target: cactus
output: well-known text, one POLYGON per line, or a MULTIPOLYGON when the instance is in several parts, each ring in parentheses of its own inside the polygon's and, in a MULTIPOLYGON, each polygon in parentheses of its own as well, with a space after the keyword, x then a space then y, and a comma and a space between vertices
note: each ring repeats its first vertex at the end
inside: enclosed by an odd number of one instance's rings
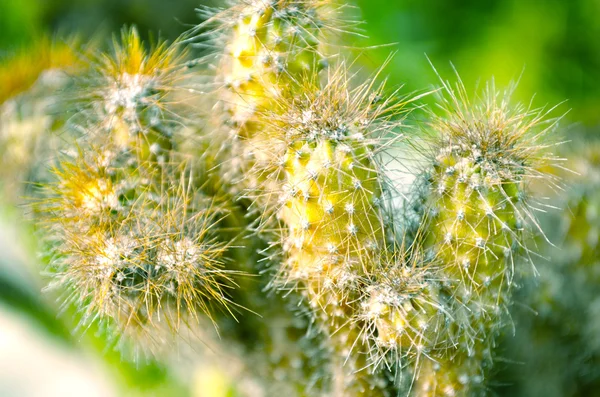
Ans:
POLYGON ((224 11, 200 10, 209 19, 170 45, 161 41, 147 48, 135 29, 124 29, 110 52, 84 56, 87 61, 60 103, 74 115, 61 126, 63 145, 53 160, 52 182, 34 178, 42 188, 33 195, 33 222, 40 232, 51 288, 62 292, 65 306, 77 306, 83 328, 101 323, 125 350, 130 345, 156 356, 186 334, 199 336, 206 349, 197 349, 210 373, 227 374, 214 389, 222 393, 245 389, 224 384, 234 379, 251 383, 257 394, 357 396, 368 395, 462 396, 483 394, 495 356, 496 339, 507 326, 515 281, 533 252, 526 245, 528 233, 542 230, 533 215, 535 195, 527 189, 531 180, 552 181, 542 169, 553 164, 547 136, 555 127, 555 120, 545 121, 548 112, 510 104, 511 89, 499 94, 491 83, 482 97, 471 102, 461 82, 456 89, 442 81, 442 115, 429 114, 431 137, 422 138, 406 125, 410 105, 421 97, 399 98, 398 91, 388 92, 378 73, 365 81, 343 60, 323 69, 332 52, 327 43, 330 33, 353 28, 342 17, 342 7, 329 0, 240 0, 224 11), (397 208, 398 196, 387 161, 398 156, 397 142, 407 139, 411 149, 425 142, 426 165, 411 188, 405 208, 397 208), (197 88, 211 57, 191 60, 188 45, 219 45, 212 91, 197 88))
POLYGON ((403 111, 402 102, 379 98, 380 90, 371 91, 372 82, 350 89, 346 68, 342 66, 330 72, 322 88, 314 83, 303 88, 303 97, 282 102, 276 113, 268 115, 267 119, 274 120, 273 125, 266 127, 266 133, 285 143, 286 149, 281 158, 275 157, 271 168, 285 176, 277 194, 281 205, 278 215, 282 222, 281 243, 285 256, 279 272, 281 287, 300 290, 315 313, 316 319, 329 337, 333 352, 333 369, 343 374, 334 380, 336 393, 349 392, 366 392, 377 386, 370 380, 348 375, 360 372, 367 366, 360 352, 360 329, 349 322, 357 310, 356 304, 360 295, 362 279, 371 272, 376 263, 374 256, 377 249, 385 249, 384 217, 381 211, 384 189, 377 153, 385 143, 392 141, 398 121, 393 119, 403 111))
POLYGON ((35 40, 31 48, 23 48, 11 56, 3 59, 0 68, 0 104, 20 94, 28 91, 45 71, 56 70, 75 70, 83 65, 77 51, 78 43, 78 39, 73 38, 63 41, 46 37, 42 37, 35 40))
MULTIPOLYGON (((204 26, 209 27, 216 47, 226 49, 219 56, 216 80, 224 115, 219 123, 231 130, 223 139, 228 155, 224 178, 231 181, 231 190, 238 195, 249 195, 256 187, 265 183, 261 176, 248 173, 254 163, 267 164, 271 161, 265 157, 273 146, 273 140, 261 133, 262 127, 260 113, 272 109, 283 96, 292 96, 301 93, 304 79, 309 79, 327 63, 325 43, 332 30, 343 30, 345 23, 337 16, 343 11, 330 0, 259 0, 255 1, 236 1, 233 6, 223 11, 201 10, 208 18, 204 26)), ((265 201, 265 196, 251 196, 251 200, 265 201)))
POLYGON ((483 392, 487 369, 492 364, 494 340, 507 322, 507 308, 510 304, 515 267, 519 264, 518 255, 525 253, 521 258, 528 259, 524 234, 527 223, 537 227, 531 208, 531 198, 527 190, 527 183, 536 178, 550 179, 538 169, 552 162, 552 157, 544 152, 543 138, 555 123, 543 121, 547 111, 529 110, 510 104, 510 90, 500 96, 490 84, 482 99, 475 103, 470 102, 461 83, 456 92, 445 83, 449 98, 446 102, 446 114, 433 122, 432 127, 440 136, 432 145, 435 158, 431 168, 427 170, 423 206, 423 215, 427 223, 424 246, 441 262, 435 274, 440 281, 440 294, 451 315, 443 332, 454 347, 447 349, 433 349, 417 371, 417 389, 421 395, 473 395, 483 392))

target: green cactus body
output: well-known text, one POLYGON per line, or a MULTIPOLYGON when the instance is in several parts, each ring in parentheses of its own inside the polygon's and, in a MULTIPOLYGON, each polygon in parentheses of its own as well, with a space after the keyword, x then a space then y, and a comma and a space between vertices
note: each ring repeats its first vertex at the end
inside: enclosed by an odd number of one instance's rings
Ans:
POLYGON ((423 390, 435 395, 455 395, 478 386, 482 381, 481 364, 491 359, 489 335, 493 335, 499 328, 503 307, 508 301, 514 248, 519 246, 522 220, 514 205, 518 200, 520 176, 508 175, 502 178, 497 170, 486 163, 478 149, 449 146, 440 156, 431 179, 432 196, 431 245, 444 265, 439 274, 443 277, 444 292, 458 301, 455 310, 457 325, 450 327, 450 336, 457 339, 460 349, 456 354, 452 354, 452 373, 445 374, 443 368, 447 368, 449 363, 431 363, 431 372, 427 367, 421 368, 420 380, 423 390), (427 379, 428 373, 433 374, 433 379, 427 379), (439 376, 434 370, 438 366, 439 376))
POLYGON ((441 287, 440 292, 441 300, 447 302, 450 318, 440 337, 455 345, 454 349, 432 349, 430 357, 417 371, 417 391, 423 395, 468 395, 483 393, 483 381, 492 362, 494 339, 505 324, 507 307, 510 303, 516 255, 524 246, 523 231, 527 220, 533 219, 528 208, 526 182, 535 172, 533 168, 541 158, 540 150, 530 132, 543 115, 509 107, 507 98, 499 99, 491 86, 482 104, 470 105, 460 102, 452 91, 448 119, 438 119, 433 128, 440 134, 440 142, 434 145, 437 155, 428 179, 424 204, 427 224, 424 246, 440 262, 436 275, 441 287))
MULTIPOLYGON (((393 208, 403 193, 394 191, 388 160, 410 167, 392 147, 400 138, 407 103, 386 95, 373 78, 355 87, 346 64, 322 70, 329 54, 328 36, 354 30, 355 22, 346 21, 336 0, 236 0, 230 8, 212 15, 172 46, 162 42, 147 49, 135 29, 125 29, 110 54, 99 53, 80 68, 70 52, 57 47, 55 57, 80 69, 66 118, 52 117, 35 107, 39 97, 54 98, 41 83, 14 100, 1 103, 0 141, 15 144, 12 156, 2 147, 0 165, 14 161, 38 139, 21 137, 20 103, 33 109, 31 131, 64 131, 60 150, 53 150, 53 183, 40 182, 42 193, 32 205, 35 224, 41 235, 51 286, 63 292, 64 307, 76 308, 83 328, 101 329, 128 348, 161 355, 183 336, 200 337, 205 345, 185 354, 198 354, 207 373, 198 380, 198 392, 280 395, 377 396, 483 396, 497 338, 507 324, 514 278, 521 275, 528 226, 539 227, 531 212, 528 182, 533 178, 548 181, 542 170, 554 160, 544 155, 544 137, 554 124, 539 128, 547 114, 509 105, 510 92, 500 97, 491 85, 481 101, 470 102, 461 83, 457 92, 442 81, 447 96, 431 126, 436 135, 423 152, 432 153, 404 208, 393 208), (218 47, 217 63, 201 65, 207 58, 188 62, 184 42, 218 47), (210 81, 189 71, 194 66, 214 67, 210 81)), ((573 246, 573 282, 593 304, 585 318, 599 317, 600 301, 589 284, 600 280, 597 263, 600 240, 598 192, 595 186, 575 198, 575 218, 568 224, 568 243, 573 246)), ((39 71, 36 65, 13 80, 0 66, 0 101, 30 88, 39 71)), ((559 301, 567 295, 544 286, 536 297, 539 306, 568 313, 572 303, 559 301)), ((600 350, 597 320, 577 329, 594 354, 600 350)), ((586 303, 574 305, 587 311, 586 303)))
POLYGON ((281 213, 281 218, 289 227, 289 233, 286 239, 286 249, 297 252, 289 258, 289 269, 292 274, 305 274, 310 278, 315 273, 319 279, 328 280, 335 285, 344 281, 344 268, 351 266, 356 277, 362 276, 368 271, 365 263, 361 263, 360 259, 367 252, 376 248, 383 240, 383 230, 378 212, 374 204, 381 196, 377 175, 362 143, 353 147, 351 144, 326 140, 313 142, 298 140, 291 144, 284 158, 289 199, 281 213))
POLYGON ((311 311, 325 334, 332 354, 333 394, 380 392, 381 380, 370 374, 368 356, 361 325, 355 322, 364 282, 378 264, 379 251, 386 250, 382 204, 384 183, 375 151, 387 140, 378 135, 392 132, 397 125, 397 120, 389 121, 402 106, 389 100, 373 101, 378 96, 370 92, 371 82, 349 91, 345 66, 341 67, 331 73, 325 86, 305 84, 303 97, 291 99, 285 105, 283 112, 272 115, 267 131, 281 134, 279 140, 285 142, 287 147, 281 159, 274 158, 268 167, 283 176, 277 195, 280 203, 279 217, 282 224, 281 241, 285 255, 276 284, 283 289, 298 289, 309 303, 311 311))
POLYGON ((46 197, 34 205, 38 208, 38 224, 49 228, 46 247, 54 254, 50 266, 56 284, 70 289, 73 294, 65 299, 68 304, 74 303, 81 308, 83 325, 98 319, 109 324, 109 333, 119 338, 120 334, 133 337, 134 348, 143 352, 157 347, 142 338, 167 329, 175 331, 188 321, 197 321, 200 315, 211 316, 212 305, 222 306, 227 300, 223 289, 234 284, 222 269, 225 244, 219 241, 217 225, 226 212, 216 198, 207 196, 202 189, 205 181, 198 170, 203 160, 193 161, 174 151, 178 114, 170 95, 179 88, 185 52, 162 42, 147 52, 135 29, 124 30, 121 43, 115 43, 113 55, 99 55, 91 63, 90 73, 80 79, 76 105, 83 110, 67 125, 73 131, 84 131, 82 139, 72 136, 68 153, 80 149, 73 159, 64 158, 55 166, 55 183, 45 186, 46 197))
POLYGON ((21 50, 12 56, 0 59, 0 188, 4 196, 14 203, 20 202, 22 196, 30 194, 30 186, 21 186, 26 177, 29 182, 41 182, 48 177, 45 164, 59 149, 62 141, 55 136, 56 131, 61 131, 66 121, 70 116, 60 99, 72 86, 69 76, 82 74, 84 65, 78 58, 74 48, 78 46, 77 40, 71 38, 65 43, 42 37, 25 50, 21 50))
POLYGON ((576 181, 577 185, 570 198, 569 208, 573 211, 567 215, 568 229, 566 234, 570 248, 574 248, 580 255, 576 266, 583 267, 584 271, 589 274, 591 280, 599 279, 600 274, 595 273, 594 269, 600 248, 600 143, 596 140, 590 139, 579 145, 579 150, 569 153, 569 158, 573 158, 571 168, 580 174, 576 181))

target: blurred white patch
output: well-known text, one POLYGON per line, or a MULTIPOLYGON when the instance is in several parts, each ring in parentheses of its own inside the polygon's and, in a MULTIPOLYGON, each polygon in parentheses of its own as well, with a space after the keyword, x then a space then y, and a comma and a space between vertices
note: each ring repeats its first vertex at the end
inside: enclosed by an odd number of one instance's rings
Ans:
POLYGON ((76 354, 76 352, 63 349, 50 338, 35 330, 35 327, 17 314, 0 305, 0 396, 7 397, 50 397, 54 396, 67 397, 71 396, 76 397, 82 396, 91 397, 108 397, 117 395, 110 386, 100 366, 76 354))

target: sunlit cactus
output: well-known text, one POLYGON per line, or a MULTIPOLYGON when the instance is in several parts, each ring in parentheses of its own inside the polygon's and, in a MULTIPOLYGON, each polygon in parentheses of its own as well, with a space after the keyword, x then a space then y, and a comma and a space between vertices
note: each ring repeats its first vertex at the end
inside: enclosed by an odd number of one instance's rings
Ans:
POLYGON ((455 346, 450 350, 432 351, 417 370, 417 391, 423 395, 467 395, 483 393, 486 373, 492 362, 494 339, 507 322, 507 307, 510 303, 515 266, 524 266, 517 258, 528 259, 528 253, 523 236, 528 225, 538 226, 531 208, 531 198, 527 191, 527 183, 536 177, 551 183, 551 177, 537 170, 552 161, 543 137, 556 125, 554 121, 544 121, 545 111, 531 110, 510 104, 510 91, 500 95, 491 84, 482 98, 473 103, 468 99, 463 86, 459 84, 456 91, 445 85, 448 98, 445 102, 446 114, 433 121, 432 128, 437 135, 431 147, 435 157, 430 169, 426 171, 427 182, 425 188, 423 209, 426 226, 424 247, 441 262, 437 274, 441 287, 441 294, 449 307, 451 317, 442 335, 455 346))
POLYGON ((45 246, 51 259, 49 271, 53 278, 52 285, 68 290, 64 305, 79 306, 82 326, 96 320, 108 323, 109 334, 117 340, 130 335, 137 351, 151 351, 167 339, 163 330, 177 331, 184 323, 198 321, 199 316, 212 316, 213 309, 227 311, 227 297, 224 289, 233 286, 230 276, 234 271, 224 271, 224 252, 229 243, 219 239, 219 222, 228 215, 224 203, 217 197, 208 196, 202 189, 207 184, 201 161, 175 151, 182 114, 171 104, 186 69, 183 60, 185 52, 163 43, 147 50, 135 30, 123 31, 121 43, 115 42, 113 55, 100 54, 92 59, 87 72, 77 77, 77 85, 64 101, 82 110, 65 125, 63 152, 54 168, 55 182, 42 184, 41 197, 33 200, 37 224, 46 230, 45 246))
POLYGON ((328 0, 254 0, 237 2, 229 8, 211 15, 212 10, 204 10, 209 16, 207 26, 216 25, 210 34, 217 34, 216 41, 224 45, 225 51, 220 61, 219 79, 230 93, 225 100, 226 111, 230 116, 230 123, 242 136, 251 137, 256 127, 256 112, 264 109, 280 96, 282 90, 289 90, 291 85, 301 84, 301 78, 322 67, 325 58, 319 51, 324 39, 323 34, 331 20, 328 20, 332 1, 328 0))
POLYGON ((361 302, 361 310, 356 320, 362 322, 369 345, 370 359, 374 368, 386 368, 394 374, 396 385, 403 393, 412 385, 412 377, 407 368, 411 362, 421 362, 432 348, 442 349, 449 347, 449 341, 443 337, 443 330, 450 315, 445 309, 440 292, 440 284, 435 272, 437 263, 424 257, 422 248, 416 245, 410 247, 397 247, 395 252, 380 261, 380 268, 370 279, 361 302))

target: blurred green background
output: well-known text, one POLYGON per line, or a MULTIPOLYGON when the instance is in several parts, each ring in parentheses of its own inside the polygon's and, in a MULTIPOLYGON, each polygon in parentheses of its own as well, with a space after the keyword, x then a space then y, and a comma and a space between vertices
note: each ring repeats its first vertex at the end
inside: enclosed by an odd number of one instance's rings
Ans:
MULTIPOLYGON (((500 87, 520 77, 517 98, 526 102, 535 94, 537 107, 567 100, 564 110, 571 109, 567 119, 587 127, 599 126, 600 120, 600 0, 355 0, 366 23, 363 27, 370 38, 356 42, 359 46, 392 45, 369 51, 362 61, 370 68, 377 68, 393 50, 397 53, 387 71, 393 84, 405 84, 407 92, 426 89, 438 81, 426 58, 426 54, 444 77, 452 77, 450 62, 454 64, 468 87, 494 77, 500 87)), ((173 38, 199 20, 193 11, 203 0, 181 0, 175 1, 145 0, 0 0, 0 56, 46 32, 79 32, 85 37, 100 36, 118 31, 123 24, 135 24, 144 32, 160 33, 162 37, 173 38)), ((224 2, 217 0, 203 1, 216 7, 224 2)))

